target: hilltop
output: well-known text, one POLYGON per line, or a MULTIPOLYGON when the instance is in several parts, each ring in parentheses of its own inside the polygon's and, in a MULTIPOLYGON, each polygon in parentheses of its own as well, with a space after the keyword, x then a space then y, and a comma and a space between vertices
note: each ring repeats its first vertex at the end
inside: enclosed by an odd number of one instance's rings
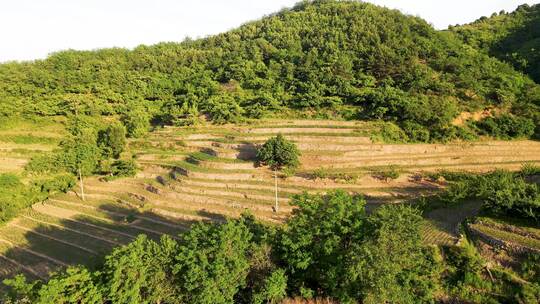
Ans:
POLYGON ((540 83, 540 5, 536 5, 530 6, 526 4, 520 6, 514 11, 509 13, 504 11, 498 13, 494 13, 489 17, 482 17, 472 23, 459 26, 451 27, 450 30, 458 35, 463 41, 471 46, 503 61, 509 62, 518 70, 527 74, 538 83, 540 83))

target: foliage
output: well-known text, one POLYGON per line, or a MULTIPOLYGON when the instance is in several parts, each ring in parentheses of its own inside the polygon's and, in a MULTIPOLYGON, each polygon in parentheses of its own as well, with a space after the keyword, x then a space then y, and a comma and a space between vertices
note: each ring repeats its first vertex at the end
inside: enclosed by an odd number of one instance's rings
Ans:
POLYGON ((182 236, 181 245, 175 256, 175 265, 173 269, 177 282, 177 286, 184 297, 184 301, 190 303, 232 303, 235 296, 241 288, 245 286, 249 267, 248 257, 252 235, 247 226, 241 221, 230 221, 221 225, 196 224, 189 232, 182 236))
POLYGON ((134 177, 137 172, 137 166, 134 160, 115 160, 106 166, 103 164, 106 162, 102 162, 101 173, 107 175, 105 178, 108 180, 110 180, 122 177, 134 177))
POLYGON ((18 176, 11 174, 0 174, 0 224, 5 223, 13 218, 22 210, 39 201, 43 201, 51 195, 60 192, 66 192, 73 187, 75 183, 74 179, 71 175, 61 174, 35 180, 29 185, 23 184, 18 176))
POLYGON ((499 188, 489 194, 486 198, 482 207, 485 210, 496 215, 506 215, 521 218, 529 218, 540 222, 540 189, 537 184, 528 183, 523 180, 518 178, 511 183, 505 183, 499 188))
MULTIPOLYGON (((306 289, 316 292, 322 290, 326 296, 334 297, 346 302, 362 299, 370 304, 403 299, 411 303, 419 300, 432 298, 430 284, 423 285, 424 289, 418 293, 413 287, 421 282, 420 278, 429 273, 432 266, 420 247, 419 225, 421 218, 415 211, 407 207, 383 207, 374 214, 368 217, 365 212, 363 199, 353 197, 341 190, 322 196, 303 194, 295 197, 293 203, 300 208, 293 210, 293 216, 288 222, 280 242, 279 248, 281 257, 288 267, 290 282, 298 294, 306 293, 306 289)), ((422 284, 430 281, 425 279, 422 284)))
POLYGON ((257 158, 260 163, 270 166, 273 170, 279 170, 285 167, 294 169, 299 166, 299 160, 300 152, 294 143, 286 139, 282 134, 278 134, 278 135, 267 140, 257 151, 257 158))
POLYGON ((497 215, 501 215, 534 220, 539 221, 538 214, 540 214, 540 190, 537 184, 526 181, 524 177, 521 173, 514 173, 502 170, 498 170, 485 174, 450 174, 446 176, 451 179, 449 186, 443 193, 439 195, 439 199, 448 204, 455 204, 467 199, 477 199, 482 201, 482 208, 485 212, 497 215))
POLYGON ((119 158, 120 154, 124 151, 126 144, 126 129, 123 125, 118 122, 112 123, 105 129, 98 132, 97 145, 102 149, 102 153, 105 158, 119 158))
POLYGON ((127 136, 131 138, 138 138, 143 136, 149 130, 150 126, 150 118, 148 113, 146 109, 142 106, 138 104, 134 103, 128 106, 128 110, 122 115, 121 120, 125 127, 126 128, 127 136))
MULTIPOLYGON (((129 137, 140 137, 149 129, 149 121, 185 125, 196 123, 203 115, 219 123, 240 121, 245 117, 259 118, 270 115, 279 115, 293 109, 305 116, 329 115, 352 119, 382 119, 402 126, 412 141, 424 141, 428 139, 426 130, 451 130, 451 121, 461 111, 506 104, 516 116, 529 117, 538 110, 540 88, 535 83, 512 68, 482 51, 467 46, 458 36, 446 31, 437 31, 423 19, 359 1, 304 1, 294 6, 225 33, 201 39, 139 47, 132 50, 114 48, 91 51, 64 51, 52 54, 47 59, 20 63, 13 62, 0 64, 0 116, 24 115, 29 116, 77 115, 81 116, 120 115, 129 137)), ((535 72, 534 34, 535 24, 522 21, 505 26, 520 32, 520 39, 505 41, 498 46, 519 48, 517 58, 526 58, 528 71, 535 72)), ((517 16, 503 20, 529 20, 537 9, 521 9, 517 16)), ((484 31, 472 31, 466 40, 483 39, 484 31)), ((513 50, 501 52, 513 56, 513 50)), ((507 61, 506 55, 498 57, 507 61)))
POLYGON ((536 165, 535 164, 531 162, 528 162, 523 164, 519 173, 524 176, 526 177, 529 176, 540 175, 540 166, 536 165))
POLYGON ((535 131, 535 127, 534 122, 530 119, 521 117, 517 117, 509 115, 503 115, 496 117, 488 117, 476 123, 476 125, 483 133, 500 139, 523 138, 527 138, 533 135, 535 131))
POLYGON ((387 122, 382 124, 379 133, 372 136, 372 140, 377 141, 381 141, 387 143, 402 143, 406 142, 410 139, 405 132, 397 125, 395 123, 387 122))
POLYGON ((381 170, 376 173, 377 177, 378 177, 385 180, 386 181, 397 179, 401 174, 401 173, 400 169, 396 166, 395 165, 391 165, 381 170))
POLYGON ((16 215, 18 211, 30 205, 33 201, 33 194, 20 180, 18 176, 11 174, 0 174, 0 223, 5 223, 16 215))
POLYGON ((476 48, 486 52, 502 60, 510 62, 515 68, 528 74, 538 83, 540 82, 540 57, 537 51, 540 46, 540 30, 540 6, 536 5, 530 6, 525 4, 518 7, 514 12, 508 13, 503 11, 498 14, 494 13, 490 18, 483 17, 472 23, 466 25, 453 27, 450 29, 468 44, 476 48))
MULTIPOLYGON (((521 272, 530 283, 520 280, 497 268, 486 270, 487 264, 465 238, 461 245, 444 249, 443 255, 437 247, 424 247, 420 235, 422 219, 418 210, 402 205, 384 205, 367 215, 364 199, 350 195, 341 189, 324 195, 301 194, 294 197, 293 202, 297 207, 284 226, 273 227, 257 222, 252 215, 244 214, 238 219, 230 219, 223 223, 197 223, 177 240, 164 236, 158 242, 141 235, 131 243, 117 248, 104 259, 104 263, 93 271, 80 266, 72 267, 54 274, 48 282, 28 282, 22 275, 3 282, 10 288, 2 300, 7 303, 278 303, 286 297, 298 296, 334 299, 342 303, 432 303, 441 299, 439 294, 458 302, 494 303, 501 302, 534 303, 538 301, 537 256, 532 256, 524 263, 521 272)), ((4 177, 4 184, 19 184, 13 177, 4 177)))

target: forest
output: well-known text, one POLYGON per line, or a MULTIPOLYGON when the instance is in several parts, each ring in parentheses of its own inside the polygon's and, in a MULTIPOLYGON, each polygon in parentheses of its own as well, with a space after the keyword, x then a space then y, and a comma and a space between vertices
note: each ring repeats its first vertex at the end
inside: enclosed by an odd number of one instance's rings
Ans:
MULTIPOLYGON (((519 26, 524 23, 534 29, 534 8, 521 7, 513 14, 497 16, 493 22, 484 20, 449 31, 437 31, 425 21, 399 12, 356 1, 307 1, 225 33, 202 39, 137 47, 133 49, 104 49, 92 51, 63 51, 52 54, 46 59, 29 62, 13 62, 0 65, 0 117, 17 115, 27 117, 79 114, 108 116, 121 115, 141 116, 155 124, 190 125, 205 117, 217 123, 238 122, 245 118, 258 118, 272 116, 309 117, 391 121, 399 125, 412 141, 445 141, 458 138, 469 140, 481 135, 509 138, 538 136, 540 88, 532 79, 513 68, 517 64, 503 55, 493 57, 489 55, 508 53, 513 50, 496 50, 496 45, 509 45, 499 33, 513 32, 515 48, 530 37, 519 34, 515 28, 523 28, 523 32, 532 35, 536 32, 519 26), (505 117, 484 123, 452 124, 453 120, 462 112, 482 111, 488 109, 505 117), (505 31, 484 24, 509 24, 505 31), (486 50, 491 42, 494 50, 486 50), (497 21, 502 18, 516 22, 497 21)), ((534 74, 534 57, 537 52, 531 52, 528 66, 534 74)))

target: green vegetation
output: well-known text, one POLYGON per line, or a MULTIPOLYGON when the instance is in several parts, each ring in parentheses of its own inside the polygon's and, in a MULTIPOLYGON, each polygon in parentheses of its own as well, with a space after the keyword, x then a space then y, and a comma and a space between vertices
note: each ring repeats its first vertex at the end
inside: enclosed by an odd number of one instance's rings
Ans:
POLYGON ((474 199, 482 201, 482 210, 489 214, 500 216, 508 216, 518 218, 529 219, 538 222, 540 221, 540 189, 536 183, 530 182, 525 179, 526 175, 522 172, 530 172, 527 166, 524 171, 515 173, 502 170, 498 170, 485 174, 475 174, 444 172, 439 174, 449 181, 449 185, 442 194, 438 195, 438 199, 448 204, 456 204, 467 199, 474 199))
POLYGON ((278 135, 267 140, 257 151, 257 160, 262 164, 267 165, 274 170, 279 170, 285 167, 294 169, 300 165, 299 160, 300 152, 294 143, 286 139, 282 134, 278 134, 278 135))
POLYGON ((404 205, 385 205, 371 214, 366 213, 364 200, 341 191, 335 191, 323 196, 304 194, 295 196, 294 204, 298 207, 284 226, 274 227, 266 226, 256 221, 253 216, 245 214, 238 219, 230 219, 221 224, 197 223, 177 241, 167 236, 156 242, 142 235, 128 245, 116 248, 95 271, 77 265, 55 274, 48 282, 37 281, 29 282, 21 275, 3 282, 10 288, 4 299, 7 303, 19 302, 44 303, 105 303, 278 303, 286 297, 293 296, 332 298, 342 303, 434 303, 441 294, 457 302, 495 303, 502 302, 535 303, 539 300, 536 257, 530 256, 519 272, 526 280, 518 280, 503 269, 488 265, 466 239, 461 246, 446 248, 443 255, 436 247, 427 247, 421 243, 420 230, 422 219, 418 210, 404 205))
POLYGON ((498 117, 489 117, 476 123, 475 126, 479 128, 480 132, 493 137, 502 139, 523 138, 527 138, 533 135, 535 131, 535 127, 534 122, 530 119, 521 117, 517 117, 509 115, 502 115, 498 117))
POLYGON ((462 111, 474 111, 489 107, 500 107, 518 117, 526 117, 538 126, 539 86, 507 65, 481 51, 468 47, 452 33, 437 31, 421 18, 403 15, 399 12, 356 1, 320 1, 303 2, 258 21, 251 22, 229 32, 203 39, 138 47, 131 51, 123 49, 105 49, 94 51, 64 51, 53 54, 44 60, 24 63, 8 63, 0 65, 0 116, 24 115, 29 117, 72 114, 89 115, 119 115, 130 137, 141 137, 148 129, 150 121, 160 124, 190 125, 197 123, 204 115, 217 123, 236 122, 249 118, 280 116, 384 120, 395 123, 413 141, 437 141, 465 137, 474 130, 459 131, 452 124, 452 120, 462 111))
POLYGON ((538 83, 540 83, 540 55, 537 53, 540 48, 540 5, 536 5, 530 6, 525 4, 518 7, 514 12, 508 13, 504 11, 492 14, 491 17, 482 17, 470 24, 460 26, 450 27, 450 30, 455 33, 466 43, 495 57, 510 63, 517 69, 527 74, 538 83))
POLYGON ((0 174, 0 224, 3 224, 15 217, 22 210, 37 202, 44 200, 53 194, 61 192, 66 192, 74 186, 75 182, 74 178, 69 175, 59 174, 36 180, 29 185, 22 183, 20 178, 16 175, 10 174, 0 174))

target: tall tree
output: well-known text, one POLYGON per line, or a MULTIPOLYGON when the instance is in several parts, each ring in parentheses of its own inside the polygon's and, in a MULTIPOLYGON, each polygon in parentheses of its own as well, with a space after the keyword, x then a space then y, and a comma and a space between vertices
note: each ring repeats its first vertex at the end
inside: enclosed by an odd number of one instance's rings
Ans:
POLYGON ((294 143, 285 139, 282 134, 278 134, 278 135, 267 140, 257 151, 257 158, 260 163, 267 165, 274 171, 275 187, 275 202, 274 211, 278 213, 278 194, 277 175, 277 171, 285 167, 292 169, 299 167, 299 160, 300 152, 294 143))

